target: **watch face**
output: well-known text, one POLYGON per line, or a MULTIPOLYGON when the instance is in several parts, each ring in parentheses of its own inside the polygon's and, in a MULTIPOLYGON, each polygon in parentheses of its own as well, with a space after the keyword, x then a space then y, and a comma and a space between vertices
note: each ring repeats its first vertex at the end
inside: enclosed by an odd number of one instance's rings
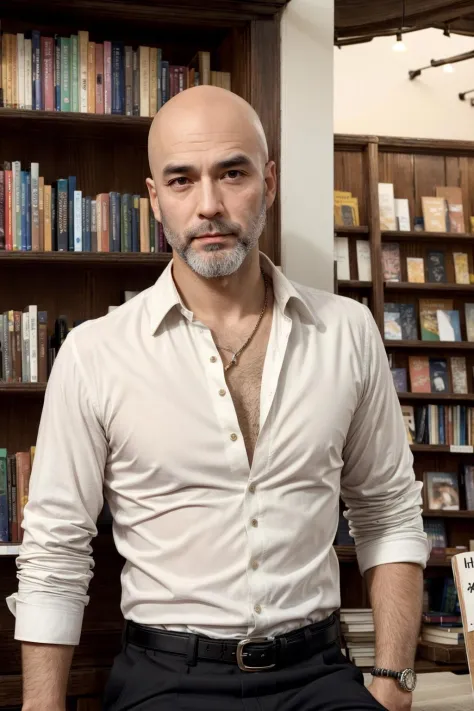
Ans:
POLYGON ((405 669, 402 674, 400 681, 401 684, 406 690, 411 692, 415 689, 417 680, 416 673, 411 669, 405 669))

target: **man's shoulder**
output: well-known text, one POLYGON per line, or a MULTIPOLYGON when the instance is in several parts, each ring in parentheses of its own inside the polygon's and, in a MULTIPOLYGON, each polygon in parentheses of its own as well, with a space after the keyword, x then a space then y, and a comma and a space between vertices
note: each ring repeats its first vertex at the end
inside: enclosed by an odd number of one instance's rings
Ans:
POLYGON ((304 285, 291 281, 291 283, 298 296, 315 319, 326 323, 333 326, 349 324, 365 327, 367 323, 367 318, 370 313, 368 307, 354 299, 304 285))

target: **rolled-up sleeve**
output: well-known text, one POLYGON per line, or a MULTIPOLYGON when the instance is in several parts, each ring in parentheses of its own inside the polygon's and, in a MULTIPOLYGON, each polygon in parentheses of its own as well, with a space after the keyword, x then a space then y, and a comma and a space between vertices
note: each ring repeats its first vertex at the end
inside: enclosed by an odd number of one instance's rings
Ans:
POLYGON ((410 449, 399 402, 381 336, 369 310, 363 306, 365 321, 362 358, 363 385, 360 400, 349 429, 343 453, 344 464, 341 479, 341 495, 346 505, 350 530, 355 540, 358 562, 361 573, 380 564, 403 562, 413 562, 425 567, 430 551, 421 516, 422 496, 422 483, 416 480, 413 468, 413 456, 410 449))
POLYGON ((91 538, 97 534, 96 522, 103 504, 103 489, 104 469, 107 456, 107 443, 100 421, 91 383, 77 351, 72 331, 60 349, 47 386, 37 441, 33 468, 30 481, 29 499, 24 512, 24 535, 17 561, 19 589, 7 599, 8 607, 16 617, 15 639, 39 643, 78 645, 80 638, 84 609, 88 602, 87 592, 93 569, 91 538))

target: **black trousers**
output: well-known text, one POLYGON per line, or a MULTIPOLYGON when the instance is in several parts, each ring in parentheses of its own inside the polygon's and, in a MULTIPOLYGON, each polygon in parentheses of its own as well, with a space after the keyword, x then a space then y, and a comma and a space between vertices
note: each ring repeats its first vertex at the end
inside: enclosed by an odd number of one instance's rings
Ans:
POLYGON ((127 644, 115 660, 104 696, 103 711, 387 711, 371 695, 364 685, 362 672, 346 660, 337 642, 307 660, 281 669, 258 672, 243 672, 235 665, 218 662, 198 660, 195 666, 187 666, 185 657, 162 652, 146 650, 127 644))

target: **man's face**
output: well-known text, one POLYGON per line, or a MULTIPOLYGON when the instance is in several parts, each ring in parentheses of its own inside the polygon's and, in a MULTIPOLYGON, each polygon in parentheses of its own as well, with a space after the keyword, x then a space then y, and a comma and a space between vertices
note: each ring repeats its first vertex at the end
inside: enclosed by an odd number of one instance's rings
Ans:
POLYGON ((240 126, 234 116, 201 116, 194 119, 188 115, 182 117, 181 127, 178 112, 177 122, 166 131, 166 140, 161 139, 159 156, 154 171, 157 211, 167 239, 173 249, 196 273, 206 278, 226 277, 238 270, 248 253, 256 247, 265 224, 267 208, 273 203, 274 195, 269 193, 267 183, 274 174, 274 163, 265 164, 260 144, 251 126, 240 126))

